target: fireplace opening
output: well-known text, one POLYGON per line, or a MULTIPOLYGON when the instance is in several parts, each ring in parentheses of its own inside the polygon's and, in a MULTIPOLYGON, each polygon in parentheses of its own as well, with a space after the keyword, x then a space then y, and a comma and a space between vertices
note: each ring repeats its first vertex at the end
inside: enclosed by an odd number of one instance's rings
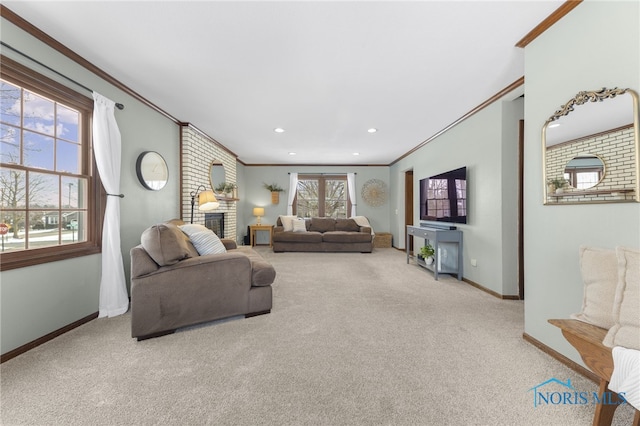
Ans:
POLYGON ((212 230, 219 238, 224 238, 224 213, 205 213, 205 227, 212 230))

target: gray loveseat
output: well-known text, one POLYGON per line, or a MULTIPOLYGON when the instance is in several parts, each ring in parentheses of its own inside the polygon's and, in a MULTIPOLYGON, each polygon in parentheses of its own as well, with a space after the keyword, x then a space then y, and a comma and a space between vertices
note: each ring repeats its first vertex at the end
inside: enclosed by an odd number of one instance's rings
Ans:
POLYGON ((184 223, 178 219, 148 227, 141 236, 141 244, 131 249, 131 324, 132 336, 140 340, 172 333, 178 328, 237 315, 252 316, 271 312, 272 304, 272 285, 276 275, 274 268, 257 253, 248 247, 237 247, 233 240, 221 240, 227 249, 227 253, 199 255, 189 238, 177 227, 184 223))
POLYGON ((300 252, 356 252, 371 253, 373 246, 373 237, 371 228, 366 226, 360 226, 352 219, 340 219, 315 217, 305 220, 306 231, 298 232, 291 230, 285 230, 281 219, 279 217, 273 232, 273 252, 295 251, 300 252))

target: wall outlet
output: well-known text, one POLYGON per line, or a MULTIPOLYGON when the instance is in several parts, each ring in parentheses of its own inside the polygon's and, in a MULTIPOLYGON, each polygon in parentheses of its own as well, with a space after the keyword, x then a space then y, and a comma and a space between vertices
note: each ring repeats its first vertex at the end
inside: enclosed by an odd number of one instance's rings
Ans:
POLYGON ((476 267, 477 267, 477 259, 471 259, 471 266, 476 267))

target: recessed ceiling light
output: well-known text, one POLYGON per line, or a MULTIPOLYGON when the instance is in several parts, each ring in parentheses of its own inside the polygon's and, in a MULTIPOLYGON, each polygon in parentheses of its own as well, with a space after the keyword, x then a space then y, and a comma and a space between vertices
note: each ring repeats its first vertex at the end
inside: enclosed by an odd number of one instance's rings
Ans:
POLYGON ((290 152, 288 153, 291 157, 292 156, 296 155, 296 152, 290 152))
POLYGON ((283 128, 277 127, 279 128, 275 128, 274 131, 277 133, 283 133, 285 130, 283 128))
POLYGON ((372 128, 368 129, 369 134, 370 133, 374 133, 377 132, 377 129, 375 128, 372 128))
POLYGON ((354 152, 353 155, 356 156, 360 155, 359 152, 354 152))

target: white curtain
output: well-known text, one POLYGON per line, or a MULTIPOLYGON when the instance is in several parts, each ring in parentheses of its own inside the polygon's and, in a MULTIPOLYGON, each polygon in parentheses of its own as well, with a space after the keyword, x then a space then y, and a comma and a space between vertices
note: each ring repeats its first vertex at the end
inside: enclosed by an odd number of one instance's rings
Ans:
POLYGON ((295 198, 297 190, 298 180, 298 173, 290 173, 290 179, 287 210, 287 215, 293 215, 293 202, 295 198))
POLYGON ((108 194, 107 198, 102 237, 102 270, 100 286, 99 311, 99 317, 113 317, 127 312, 129 303, 125 279, 120 240, 120 200, 119 196, 121 157, 121 136, 115 118, 114 109, 116 103, 93 91, 94 104, 93 123, 93 136, 94 150, 97 166, 103 186, 108 194))
POLYGON ((356 216, 357 207, 356 194, 356 187, 355 183, 356 173, 347 173, 348 194, 351 201, 351 213, 350 217, 356 216))

